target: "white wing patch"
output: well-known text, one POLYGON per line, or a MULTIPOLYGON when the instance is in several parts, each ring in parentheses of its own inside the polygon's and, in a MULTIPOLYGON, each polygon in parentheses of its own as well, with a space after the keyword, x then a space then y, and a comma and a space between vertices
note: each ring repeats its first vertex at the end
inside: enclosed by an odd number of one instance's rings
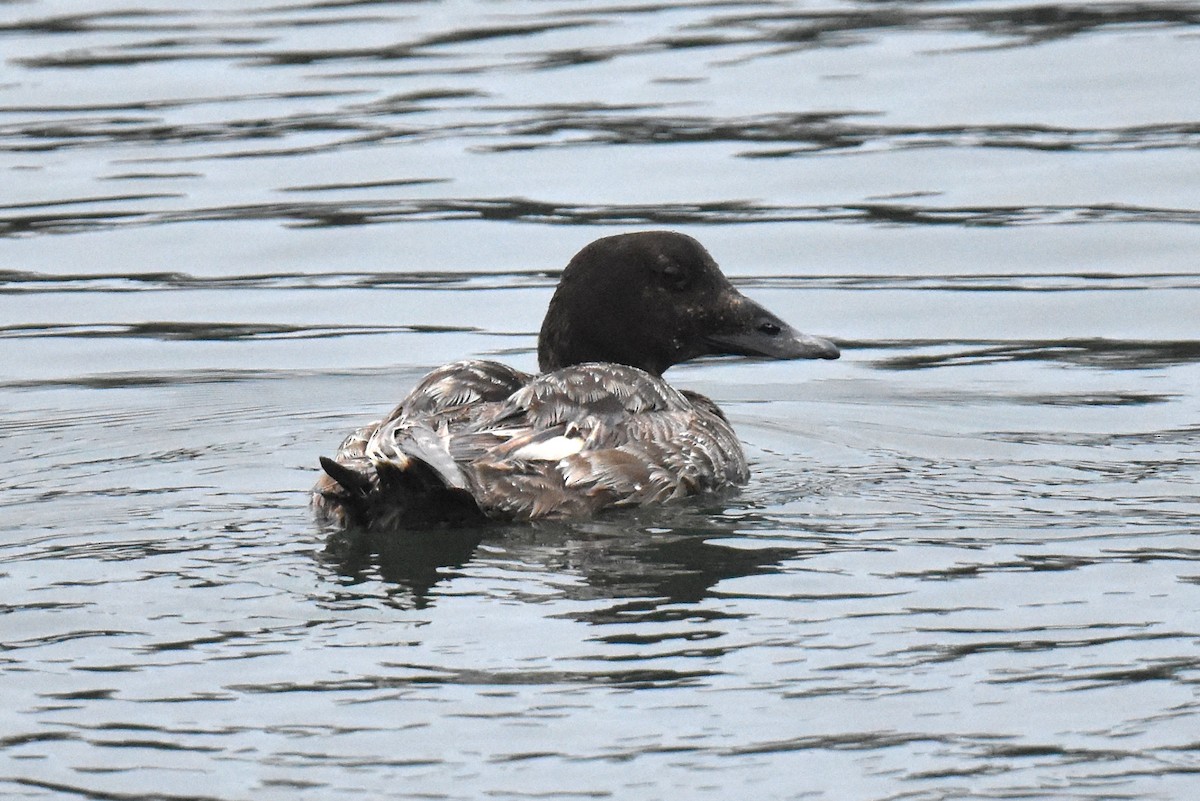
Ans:
POLYGON ((542 461, 558 461, 578 453, 583 449, 585 441, 582 437, 558 435, 541 441, 535 441, 523 446, 512 453, 512 457, 519 460, 542 461))

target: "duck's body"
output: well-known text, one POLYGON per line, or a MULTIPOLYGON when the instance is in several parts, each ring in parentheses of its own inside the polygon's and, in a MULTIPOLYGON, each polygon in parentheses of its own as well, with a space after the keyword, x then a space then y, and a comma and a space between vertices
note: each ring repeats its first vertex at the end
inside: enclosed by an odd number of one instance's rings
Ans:
POLYGON ((660 375, 671 364, 708 353, 738 353, 779 358, 837 358, 837 350, 830 342, 798 333, 735 290, 698 242, 678 234, 652 232, 604 238, 581 250, 564 273, 539 336, 539 363, 544 372, 534 376, 489 360, 456 362, 429 373, 389 416, 349 435, 333 459, 321 459, 325 472, 314 489, 313 505, 320 519, 339 526, 389 531, 479 519, 522 520, 587 516, 605 508, 648 505, 744 483, 750 474, 735 433, 717 406, 704 396, 674 389, 660 375))
POLYGON ((749 477, 746 462, 734 432, 715 405, 698 395, 690 397, 637 367, 591 362, 532 377, 496 362, 467 361, 448 365, 430 373, 388 417, 350 435, 339 450, 334 462, 376 480, 363 486, 362 504, 347 503, 333 478, 323 477, 315 501, 322 515, 340 524, 394 530, 436 518, 438 510, 460 515, 507 519, 586 516, 606 507, 647 505, 742 483, 749 477))

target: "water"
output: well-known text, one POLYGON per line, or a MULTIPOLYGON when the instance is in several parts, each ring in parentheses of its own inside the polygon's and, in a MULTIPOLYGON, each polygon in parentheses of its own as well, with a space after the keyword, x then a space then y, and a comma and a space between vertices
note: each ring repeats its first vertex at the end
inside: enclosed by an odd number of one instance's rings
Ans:
POLYGON ((365 798, 1184 799, 1200 789, 1200 340, 1197 335, 1200 186, 1200 4, 467 2, 207 3, 39 1, 0 3, 0 444, 0 790, 7 798, 182 799, 365 798), (378 556, 329 551, 304 506, 317 462, 348 430, 385 411, 429 367, 475 354, 534 368, 534 338, 558 268, 593 237, 660 226, 697 235, 743 289, 803 330, 836 337, 845 352, 839 363, 706 362, 672 369, 672 382, 713 395, 729 413, 755 464, 751 485, 729 497, 569 524, 515 526, 394 543, 378 556))

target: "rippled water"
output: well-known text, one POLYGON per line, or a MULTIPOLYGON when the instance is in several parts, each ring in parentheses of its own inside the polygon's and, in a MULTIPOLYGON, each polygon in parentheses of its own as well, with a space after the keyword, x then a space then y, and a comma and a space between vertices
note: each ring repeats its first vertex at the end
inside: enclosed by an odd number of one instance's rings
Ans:
POLYGON ((189 799, 345 798, 1188 799, 1200 792, 1200 99, 1200 3, 832 2, 343 2, 209 3, 0 2, 0 438, 0 791, 6 798, 189 799), (733 496, 576 523, 502 527, 397 541, 376 555, 329 548, 304 507, 317 463, 349 429, 388 409, 425 370, 456 357, 487 356, 534 368, 534 337, 559 268, 587 240, 650 226, 697 235, 742 288, 802 329, 835 337, 845 352, 839 363, 706 362, 672 369, 674 383, 711 394, 728 410, 755 464, 752 484, 733 496))

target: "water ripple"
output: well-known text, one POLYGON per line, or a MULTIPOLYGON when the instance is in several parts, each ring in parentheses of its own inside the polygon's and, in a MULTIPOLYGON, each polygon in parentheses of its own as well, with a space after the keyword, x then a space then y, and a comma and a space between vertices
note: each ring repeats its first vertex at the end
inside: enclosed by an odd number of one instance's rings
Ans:
MULTIPOLYGON (((894 370, 915 370, 953 366, 976 365, 1020 361, 1048 361, 1095 368, 1124 370, 1157 368, 1165 366, 1200 362, 1200 341, 1127 341, 1095 338, 1081 339, 1016 342, 977 342, 968 347, 935 353, 912 353, 880 360, 878 366, 894 370)), ((1153 397, 1135 393, 1127 397, 1130 402, 1138 402, 1139 397, 1153 397)), ((933 347, 942 348, 945 343, 929 343, 933 347)))
MULTIPOLYGON (((987 125, 905 126, 867 123, 854 121, 870 114, 845 112, 775 114, 736 118, 707 118, 674 113, 632 115, 613 108, 592 108, 564 111, 544 107, 538 116, 499 125, 497 133, 518 141, 484 146, 485 150, 499 151, 605 145, 664 145, 701 142, 751 143, 761 145, 786 143, 791 147, 765 147, 740 153, 744 157, 767 158, 813 154, 934 148, 1005 148, 1044 151, 1098 152, 1193 148, 1200 142, 1200 123, 1174 123, 1091 129, 1041 125, 987 125)), ((519 107, 501 110, 524 111, 519 107)))
POLYGON ((319 326, 286 324, 201 322, 169 322, 162 321, 128 324, 106 323, 0 326, 0 339, 53 338, 76 338, 93 339, 116 338, 144 338, 168 341, 223 341, 293 339, 317 339, 398 333, 434 333, 475 332, 476 328, 464 326, 393 325, 385 326, 357 326, 345 325, 319 326))
MULTIPOLYGON (((121 105, 79 105, 43 109, 16 106, 0 107, 0 115, 59 115, 55 121, 16 121, 0 125, 0 139, 13 152, 37 152, 79 147, 146 142, 193 143, 274 139, 315 133, 354 134, 297 149, 276 149, 275 153, 318 153, 357 144, 390 140, 429 141, 464 138, 486 139, 477 149, 486 152, 606 145, 665 145, 701 142, 745 143, 762 146, 737 155, 757 158, 935 148, 1001 148, 1041 151, 1108 152, 1193 148, 1200 142, 1200 122, 1178 122, 1108 128, 1072 128, 1044 125, 966 125, 910 126, 874 124, 857 120, 873 115, 861 112, 810 112, 722 118, 691 116, 664 107, 656 114, 633 115, 622 107, 591 104, 563 108, 554 106, 481 106, 483 115, 516 114, 516 118, 423 126, 417 121, 398 128, 389 118, 438 109, 438 101, 455 101, 476 97, 477 93, 464 90, 441 90, 406 94, 360 104, 348 104, 329 112, 291 114, 273 118, 233 119, 205 123, 171 124, 156 116, 132 116, 136 111, 162 111, 214 104, 261 106, 264 101, 355 96, 354 92, 281 93, 182 100, 143 100, 121 105)), ((260 150, 205 155, 205 159, 242 157, 269 152, 260 150)))
MULTIPOLYGON (((1200 224, 1200 210, 1123 204, 1019 206, 920 206, 912 204, 878 203, 835 205, 772 205, 743 200, 691 203, 603 205, 557 203, 526 198, 495 198, 287 203, 270 203, 172 211, 138 210, 8 214, 0 216, 0 237, 108 229, 122 226, 245 220, 276 220, 299 227, 314 228, 354 226, 401 222, 467 220, 524 222, 553 225, 631 226, 636 225, 676 226, 798 222, 843 222, 903 225, 950 225, 972 227, 1104 223, 1149 223, 1200 224)), ((114 197, 38 204, 42 207, 131 202, 135 197, 114 197)))
POLYGON ((1197 770, 1200 415, 1195 317, 1197 209, 1191 156, 1200 146, 1200 108, 1189 92, 1200 13, 1195 3, 840 3, 642 0, 617 5, 558 0, 440 4, 341 0, 146 6, 0 1, 6 71, 0 89, 2 375, 0 379, 0 567, 4 708, 0 712, 0 795, 207 801, 312 797, 714 797, 884 799, 1192 797, 1197 770), (472 354, 534 363, 535 320, 573 245, 623 226, 679 226, 698 236, 777 312, 840 338, 845 358, 825 364, 704 361, 672 371, 672 381, 718 399, 746 446, 754 478, 737 492, 586 521, 367 538, 318 530, 305 508, 319 453, 390 406, 431 365, 472 354))
MULTIPOLYGON (((562 271, 558 269, 490 270, 468 268, 452 271, 400 271, 348 272, 328 271, 201 275, 170 271, 52 273, 0 269, 0 294, 75 293, 117 293, 147 291, 404 289, 461 291, 524 288, 554 288, 562 271)), ((737 275, 731 279, 737 286, 749 289, 876 291, 948 291, 1022 293, 1171 290, 1200 290, 1200 272, 1141 273, 1012 273, 952 274, 801 274, 737 275)))

